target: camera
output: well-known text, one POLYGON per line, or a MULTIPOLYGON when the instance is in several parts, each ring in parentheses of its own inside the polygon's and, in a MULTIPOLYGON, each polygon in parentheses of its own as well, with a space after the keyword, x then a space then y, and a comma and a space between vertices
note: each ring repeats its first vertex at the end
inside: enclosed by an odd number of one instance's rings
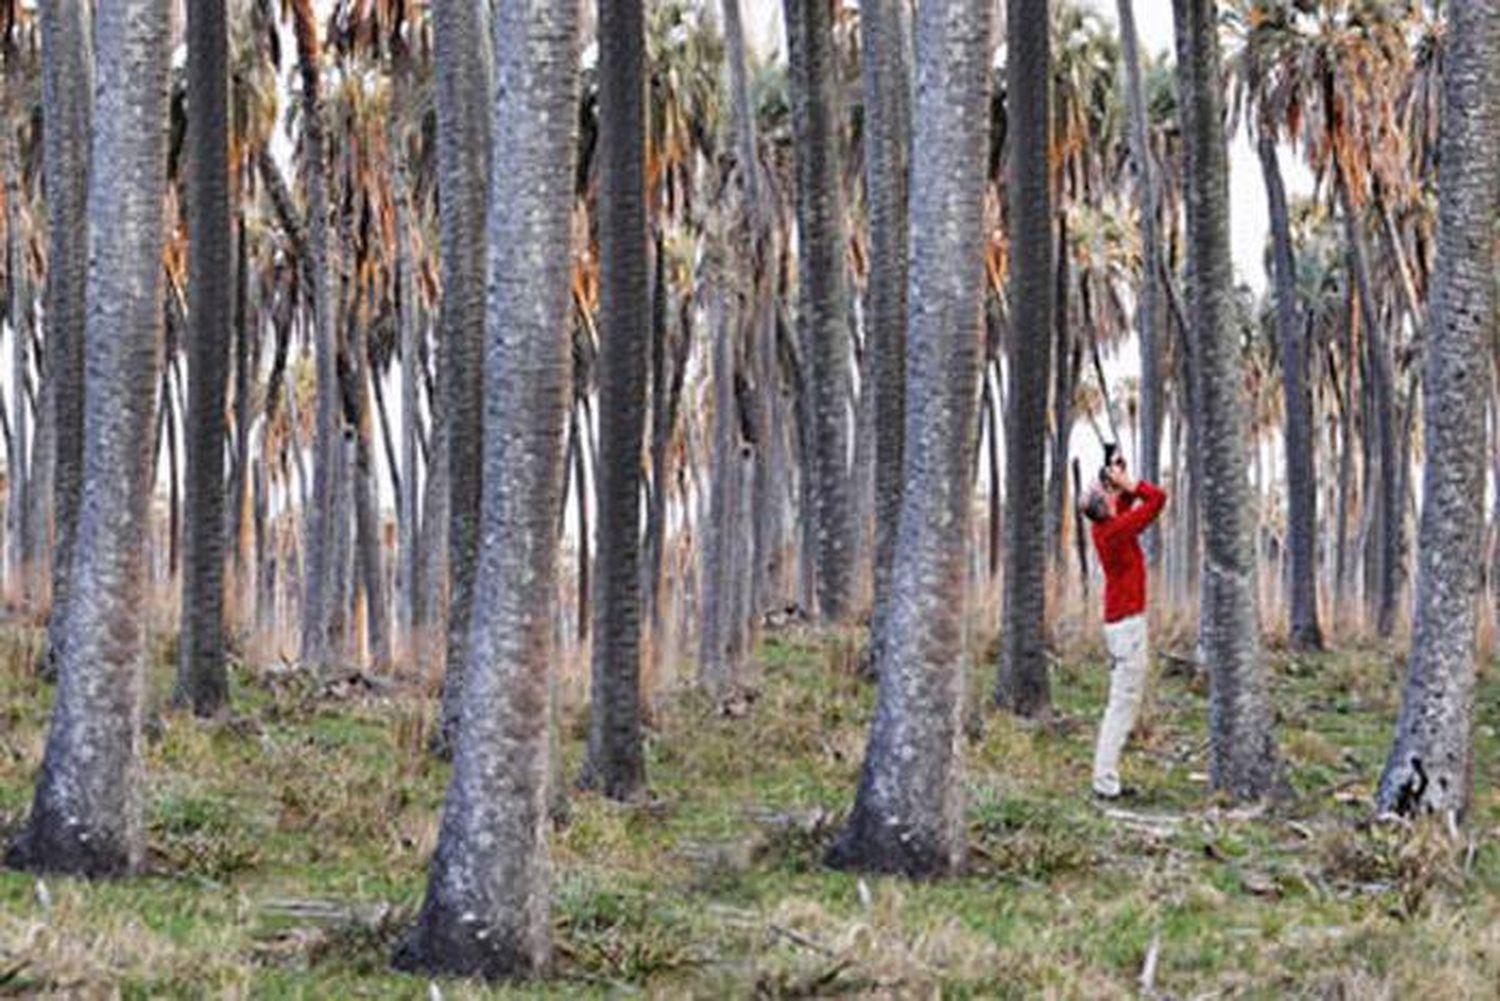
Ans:
POLYGON ((1104 461, 1098 472, 1098 479, 1101 484, 1106 486, 1110 485, 1109 470, 1115 464, 1118 458, 1118 443, 1104 443, 1104 461))

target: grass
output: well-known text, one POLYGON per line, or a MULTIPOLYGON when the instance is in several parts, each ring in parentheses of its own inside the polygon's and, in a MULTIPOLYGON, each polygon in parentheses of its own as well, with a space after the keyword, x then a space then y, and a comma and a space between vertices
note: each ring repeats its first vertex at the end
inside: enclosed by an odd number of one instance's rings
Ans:
MULTIPOLYGON (((819 861, 852 797, 874 692, 856 677, 847 639, 794 630, 765 638, 753 697, 740 718, 721 717, 689 691, 663 697, 647 745, 653 800, 629 808, 575 793, 554 839, 557 975, 549 983, 503 989, 446 981, 442 997, 769 996, 1134 997, 1147 964, 1160 996, 1492 997, 1500 980, 1500 758, 1495 727, 1500 687, 1490 671, 1479 685, 1475 810, 1465 833, 1369 823, 1369 795, 1385 753, 1397 702, 1400 660, 1374 649, 1304 657, 1271 652, 1279 732, 1297 797, 1269 812, 1234 810, 1207 793, 1204 682, 1177 674, 1160 677, 1125 767, 1144 797, 1126 812, 1100 810, 1086 796, 1094 724, 1104 698, 1105 673, 1096 652, 1082 646, 1059 661, 1054 680, 1059 717, 1043 726, 989 714, 967 745, 971 862, 965 877, 925 884, 831 873, 819 861)), ((43 993, 300 998, 428 996, 429 982, 389 972, 392 943, 419 903, 447 772, 423 752, 434 706, 415 689, 323 688, 299 672, 233 669, 234 718, 209 724, 160 710, 169 674, 163 661, 155 669, 148 741, 150 875, 98 885, 0 871, 0 996, 43 993)), ((19 822, 27 807, 52 693, 29 673, 34 633, 0 632, 0 828, 19 822)), ((582 716, 570 708, 562 723, 567 774, 575 774, 582 748, 582 716)), ((986 691, 988 668, 978 664, 970 689, 986 691)))

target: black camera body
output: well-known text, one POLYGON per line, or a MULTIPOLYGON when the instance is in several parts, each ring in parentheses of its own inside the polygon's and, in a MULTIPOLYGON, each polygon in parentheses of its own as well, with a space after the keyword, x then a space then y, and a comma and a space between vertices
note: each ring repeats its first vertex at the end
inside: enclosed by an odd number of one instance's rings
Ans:
POLYGON ((1104 461, 1098 472, 1099 483, 1106 486, 1110 485, 1109 470, 1114 464, 1119 450, 1117 443, 1109 442, 1103 444, 1104 452, 1104 461))

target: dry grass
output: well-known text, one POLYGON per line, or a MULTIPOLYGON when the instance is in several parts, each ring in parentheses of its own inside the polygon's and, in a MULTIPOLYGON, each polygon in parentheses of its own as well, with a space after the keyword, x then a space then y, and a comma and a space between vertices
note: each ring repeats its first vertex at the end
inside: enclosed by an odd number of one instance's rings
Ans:
MULTIPOLYGON (((654 799, 629 807, 578 794, 554 840, 557 973, 550 983, 505 989, 446 982, 443 997, 596 996, 1135 997, 1148 964, 1155 997, 1492 997, 1500 975, 1500 755, 1494 722, 1500 694, 1491 672, 1480 686, 1477 802, 1468 831, 1369 823, 1368 796, 1390 736, 1401 658, 1371 649, 1312 657, 1272 653, 1274 690, 1297 799, 1271 813, 1230 810, 1207 795, 1202 684, 1165 671, 1126 767, 1144 797, 1125 811, 1101 811, 1086 796, 1092 733, 1106 681, 1094 639, 1066 647, 1055 669, 1056 719, 1038 726, 991 714, 967 746, 971 861, 963 878, 920 884, 826 872, 819 861, 852 797, 874 694, 857 674, 859 635, 792 628, 766 635, 757 670, 733 717, 723 715, 684 685, 691 666, 671 670, 647 741, 654 799)), ((447 771, 425 754, 433 717, 432 686, 413 675, 391 690, 327 684, 278 662, 234 669, 235 717, 209 725, 151 708, 150 875, 138 881, 93 885, 0 872, 0 994, 270 997, 422 997, 427 983, 387 972, 389 947, 419 901, 447 771)), ((0 630, 0 827, 21 819, 40 752, 50 692, 30 675, 34 629, 0 630)), ((583 729, 573 682, 562 720, 567 775, 578 767, 583 729)), ((1158 620, 1158 649, 1191 649, 1185 616, 1158 620)), ((975 664, 970 691, 987 692, 994 667, 987 654, 975 664)), ((582 657, 566 666, 572 680, 586 673, 582 657)), ((170 671, 158 660, 158 701, 170 671)))

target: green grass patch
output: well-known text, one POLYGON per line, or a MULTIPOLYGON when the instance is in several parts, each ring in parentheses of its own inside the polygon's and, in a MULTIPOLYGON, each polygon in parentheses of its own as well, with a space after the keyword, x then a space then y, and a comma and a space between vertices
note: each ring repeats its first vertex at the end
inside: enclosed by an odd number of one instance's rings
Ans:
MULTIPOLYGON (((1179 673, 1159 676, 1125 764, 1142 797, 1124 810, 1100 808, 1087 794, 1092 741, 1108 678, 1096 651, 1070 651, 1054 672, 1057 717, 1041 725, 987 713, 965 744, 970 856, 964 876, 924 884, 830 872, 820 862, 852 800, 875 694, 857 675, 857 637, 794 629, 766 637, 742 712, 727 718, 692 693, 664 699, 647 738, 652 799, 627 807, 571 791, 569 816, 553 835, 556 979, 506 988, 447 982, 444 997, 801 996, 1087 997, 1132 995, 1149 959, 1157 991, 1174 996, 1426 996, 1490 996, 1500 974, 1500 733, 1500 684, 1489 670, 1479 685, 1474 816, 1456 839, 1439 827, 1371 824, 1369 797, 1391 735, 1402 663, 1384 650, 1352 650, 1316 656, 1270 654, 1280 742, 1297 797, 1269 811, 1233 810, 1207 793, 1206 686, 1179 673)), ((388 971, 390 949, 419 906, 448 770, 425 753, 432 703, 413 689, 332 691, 300 672, 233 668, 234 717, 206 723, 163 707, 170 671, 161 651, 153 675, 148 746, 150 874, 135 881, 91 884, 0 871, 0 994, 119 992, 122 996, 425 997, 428 983, 388 971)), ((0 826, 21 820, 40 759, 52 691, 34 679, 35 631, 0 631, 0 826)), ((584 731, 580 709, 569 707, 561 728, 568 780, 576 774, 584 731)), ((970 691, 988 692, 989 660, 974 665, 970 691)))

